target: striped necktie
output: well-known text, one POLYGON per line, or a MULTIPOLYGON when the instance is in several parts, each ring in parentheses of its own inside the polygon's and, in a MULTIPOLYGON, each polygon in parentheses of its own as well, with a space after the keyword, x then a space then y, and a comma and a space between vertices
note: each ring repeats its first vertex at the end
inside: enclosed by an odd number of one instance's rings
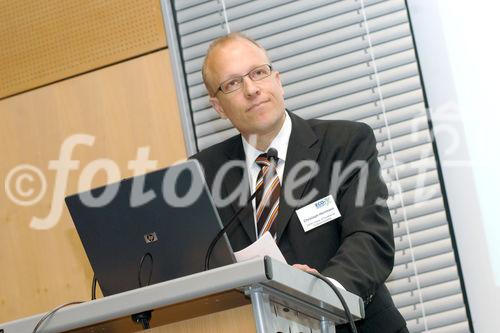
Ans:
POLYGON ((257 157, 256 162, 261 168, 257 178, 256 187, 256 215, 258 238, 260 238, 265 232, 269 231, 273 237, 277 231, 274 222, 278 214, 280 192, 281 188, 278 175, 276 169, 276 165, 269 160, 267 154, 262 154, 257 157))

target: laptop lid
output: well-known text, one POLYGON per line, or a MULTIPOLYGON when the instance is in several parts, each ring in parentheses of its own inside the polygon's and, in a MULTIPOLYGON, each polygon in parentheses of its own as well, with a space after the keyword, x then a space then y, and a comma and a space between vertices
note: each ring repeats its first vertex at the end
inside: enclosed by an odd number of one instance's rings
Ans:
MULTIPOLYGON (((204 257, 210 243, 223 226, 207 186, 199 162, 192 159, 183 163, 140 176, 126 179, 116 183, 66 197, 65 201, 89 260, 104 295, 106 296, 200 272, 204 270, 204 257)), ((236 262, 227 237, 225 235, 218 243, 212 255, 210 269, 236 262)))

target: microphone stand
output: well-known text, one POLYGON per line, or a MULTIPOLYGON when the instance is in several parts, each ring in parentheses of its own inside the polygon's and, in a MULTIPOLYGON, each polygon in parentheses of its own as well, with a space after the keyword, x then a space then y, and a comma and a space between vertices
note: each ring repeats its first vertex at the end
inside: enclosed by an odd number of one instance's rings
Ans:
POLYGON ((227 231, 234 223, 234 222, 238 220, 236 219, 243 210, 248 207, 248 205, 255 197, 258 192, 259 191, 255 191, 250 197, 247 201, 244 206, 243 206, 234 214, 230 220, 217 234, 211 243, 206 253, 205 260, 204 269, 205 271, 209 270, 210 260, 211 255, 215 247, 215 246, 219 240, 227 231))
MULTIPOLYGON (((238 219, 236 219, 244 209, 248 207, 249 203, 253 200, 259 191, 260 190, 256 190, 250 197, 247 201, 244 206, 243 206, 235 213, 227 224, 220 230, 211 243, 206 253, 205 260, 204 269, 205 271, 209 270, 210 262, 211 255, 216 245, 219 240, 227 231, 234 223, 238 219)), ((271 161, 271 167, 276 169, 278 160, 278 154, 276 148, 270 148, 267 152, 267 156, 271 161)))

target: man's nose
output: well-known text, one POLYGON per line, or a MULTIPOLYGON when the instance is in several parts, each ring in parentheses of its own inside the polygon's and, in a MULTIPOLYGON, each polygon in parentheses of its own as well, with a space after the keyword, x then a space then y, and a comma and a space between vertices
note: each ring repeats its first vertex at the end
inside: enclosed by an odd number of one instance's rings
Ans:
POLYGON ((260 89, 258 85, 247 76, 243 78, 243 90, 244 92, 246 97, 251 97, 255 95, 259 95, 260 93, 260 89))

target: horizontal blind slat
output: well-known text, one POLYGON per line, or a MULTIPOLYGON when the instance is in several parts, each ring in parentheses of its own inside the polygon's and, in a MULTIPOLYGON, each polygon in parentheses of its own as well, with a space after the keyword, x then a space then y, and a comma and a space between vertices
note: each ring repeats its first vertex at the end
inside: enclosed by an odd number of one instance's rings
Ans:
POLYGON ((175 0, 174 2, 173 0, 174 7, 176 11, 181 11, 187 9, 189 9, 198 5, 209 2, 211 2, 214 0, 175 0))
MULTIPOLYGON (((458 280, 458 275, 457 270, 455 266, 451 266, 440 269, 431 271, 425 273, 419 274, 419 283, 421 288, 454 280, 458 280)), ((405 278, 386 282, 387 287, 392 295, 395 295, 400 293, 418 289, 417 288, 416 277, 414 276, 410 276, 405 278)))
POLYGON ((387 182, 389 182, 396 179, 396 171, 399 178, 403 178, 415 175, 421 172, 425 172, 436 169, 436 162, 433 156, 411 162, 403 164, 397 164, 394 169, 392 161, 391 161, 385 165, 381 165, 382 169, 382 175, 387 182))
POLYGON ((391 215, 392 217, 393 223, 401 223, 404 219, 405 215, 407 219, 411 219, 442 211, 444 210, 443 201, 441 197, 436 198, 421 202, 418 202, 414 204, 405 206, 405 213, 403 215, 403 210, 399 207, 390 210, 391 215))
MULTIPOLYGON (((382 114, 378 114, 365 118, 355 120, 369 125, 373 129, 377 142, 382 145, 385 146, 389 145, 389 132, 391 139, 393 139, 414 133, 418 133, 419 131, 428 130, 428 124, 423 103, 419 103, 419 105, 413 105, 382 114)), ((410 140, 413 140, 410 135, 410 140)))
POLYGON ((418 160, 432 156, 434 156, 431 142, 422 145, 398 151, 397 150, 394 154, 389 154, 379 155, 379 161, 382 165, 386 165, 386 163, 392 163, 392 155, 393 155, 396 165, 402 164, 418 160))
POLYGON ((396 195, 400 190, 403 192, 407 192, 413 189, 433 185, 439 183, 439 178, 436 170, 432 170, 424 173, 420 173, 416 175, 408 177, 402 178, 386 183, 389 191, 389 196, 396 195))
MULTIPOLYGON (((327 109, 323 108, 323 103, 300 110, 296 111, 300 116, 307 119, 316 118, 327 120, 336 120, 334 119, 357 121, 370 121, 369 117, 381 118, 382 108, 378 96, 372 95, 372 100, 366 103, 347 108, 343 108, 346 104, 336 104, 337 108, 330 109, 330 113, 327 113, 327 109)), ((402 112, 407 112, 413 116, 422 112, 419 106, 423 105, 423 98, 421 90, 417 89, 401 93, 398 91, 393 96, 386 96, 384 103, 388 120, 392 122, 391 117, 394 117, 395 121, 400 118, 406 118, 407 115, 402 116, 398 110, 402 112)), ((414 81, 406 83, 409 89, 413 88, 414 81)))
POLYGON ((421 307, 424 307, 426 316, 451 310, 463 307, 464 306, 462 294, 453 295, 429 301, 423 302, 423 305, 419 303, 410 306, 399 308, 399 310, 403 317, 407 320, 418 318, 422 316, 422 311, 421 307))
POLYGON ((238 134, 238 132, 235 128, 231 128, 226 130, 210 135, 199 138, 198 139, 198 146, 200 150, 202 150, 210 146, 229 138, 233 136, 238 134))
POLYGON ((470 329, 468 324, 467 317, 465 317, 458 320, 450 321, 453 323, 451 324, 447 324, 444 326, 435 327, 431 327, 432 329, 432 333, 470 333, 470 329))
POLYGON ((412 247, 412 250, 407 249, 399 250, 395 252, 394 265, 399 265, 409 263, 412 261, 412 251, 413 253, 413 259, 417 260, 438 255, 448 252, 452 251, 451 239, 441 239, 441 240, 412 247))
POLYGON ((396 307, 400 308, 412 305, 417 305, 420 301, 420 293, 424 302, 444 297, 455 295, 461 293, 461 288, 459 280, 451 281, 420 289, 420 291, 412 291, 395 295, 392 297, 396 307))
POLYGON ((388 140, 381 141, 377 143, 377 147, 379 154, 383 155, 391 153, 391 147, 395 153, 396 152, 410 148, 418 146, 431 142, 430 132, 426 128, 417 132, 399 136, 392 137, 390 141, 392 145, 388 144, 388 140))
MULTIPOLYGON (((207 20, 207 24, 209 20, 207 16, 213 13, 220 13, 223 8, 221 2, 212 0, 191 7, 186 10, 177 10, 177 21, 181 27, 186 26, 185 22, 190 21, 189 23, 193 24, 196 27, 191 30, 193 31, 199 30, 200 26, 199 21, 207 20)), ((225 5, 226 9, 230 9, 234 7, 244 3, 249 0, 232 0, 228 1, 226 0, 225 5)), ((175 2, 184 2, 184 0, 180 1, 175 2)), ((205 26, 211 26, 209 24, 205 26)), ((185 34, 186 32, 181 33, 185 34)))
POLYGON ((422 231, 416 232, 411 233, 411 235, 407 235, 401 236, 395 239, 395 251, 409 250, 410 238, 412 244, 412 248, 418 246, 431 243, 449 238, 449 229, 447 225, 444 225, 433 228, 427 229, 422 231))
MULTIPOLYGON (((419 274, 418 279, 420 284, 420 288, 425 288, 425 287, 454 280, 458 280, 457 268, 454 266, 447 267, 431 271, 425 273, 419 274)), ((413 275, 403 279, 395 280, 386 282, 387 287, 391 293, 391 295, 395 295, 404 292, 417 289, 417 282, 416 277, 413 275)))
POLYGON ((370 125, 374 131, 375 136, 378 142, 387 142, 389 135, 393 138, 417 132, 423 130, 428 130, 428 120, 425 111, 425 107, 423 103, 418 104, 420 105, 412 105, 408 107, 389 112, 358 120, 370 125), (387 121, 387 127, 385 121, 387 121))
MULTIPOLYGON (((436 329, 436 328, 455 324, 456 323, 460 323, 466 321, 467 319, 465 308, 460 308, 452 310, 434 314, 430 315, 426 317, 426 322, 429 329, 436 329)), ((419 319, 407 320, 407 327, 410 332, 419 332, 424 331, 425 328, 423 318, 417 318, 419 319)), ((451 331, 457 333, 459 332, 451 331)))
POLYGON ((431 271, 437 270, 456 265, 454 255, 452 251, 442 254, 418 260, 408 263, 394 266, 393 271, 387 281, 394 281, 414 276, 415 274, 415 266, 418 274, 422 274, 431 271))
POLYGON ((398 193, 389 197, 387 203, 389 209, 401 208, 401 198, 402 202, 405 206, 412 205, 419 202, 423 202, 432 199, 441 197, 441 187, 437 184, 431 184, 433 185, 426 186, 401 193, 401 194, 398 193))
POLYGON ((200 138, 215 133, 231 128, 232 128, 232 126, 231 122, 227 119, 219 119, 221 118, 196 126, 196 132, 198 137, 200 138))
POLYGON ((399 237, 407 233, 407 225, 410 233, 416 232, 435 227, 442 225, 447 225, 447 219, 446 214, 444 210, 420 216, 414 218, 410 218, 406 221, 397 222, 393 222, 394 238, 399 237))

